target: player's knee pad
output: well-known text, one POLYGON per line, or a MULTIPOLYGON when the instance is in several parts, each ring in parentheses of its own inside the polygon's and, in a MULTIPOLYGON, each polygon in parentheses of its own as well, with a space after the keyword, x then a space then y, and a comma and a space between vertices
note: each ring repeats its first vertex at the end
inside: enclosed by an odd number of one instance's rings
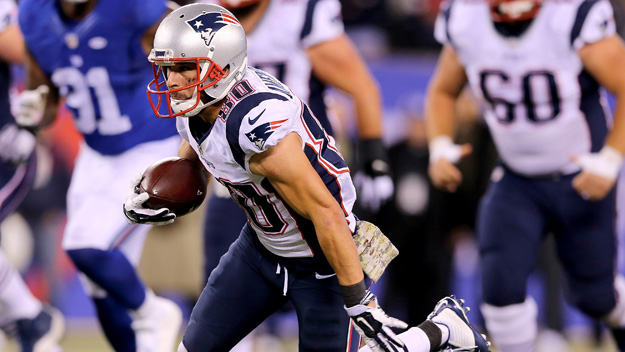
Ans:
POLYGON ((514 275, 510 275, 509 270, 504 267, 505 258, 498 255, 491 254, 484 258, 481 270, 482 274, 483 301, 491 305, 500 307, 512 305, 522 301, 526 298, 527 285, 526 287, 527 278, 518 274, 514 275))
POLYGON ((177 352, 188 352, 188 351, 185 347, 183 343, 184 342, 180 342, 179 346, 178 344, 177 352))
POLYGON ((522 303, 500 307, 494 306, 484 303, 481 306, 481 311, 484 318, 489 335, 497 345, 508 345, 533 344, 537 335, 537 314, 538 310, 535 300, 528 296, 522 303))
POLYGON ((616 275, 614 284, 616 295, 616 304, 609 314, 603 318, 603 319, 609 327, 620 328, 625 328, 625 278, 621 275, 616 275))
POLYGON ((617 299, 615 291, 617 288, 614 280, 611 276, 599 281, 571 282, 571 296, 570 300, 572 304, 585 314, 595 319, 605 318, 615 307, 617 303, 617 299))

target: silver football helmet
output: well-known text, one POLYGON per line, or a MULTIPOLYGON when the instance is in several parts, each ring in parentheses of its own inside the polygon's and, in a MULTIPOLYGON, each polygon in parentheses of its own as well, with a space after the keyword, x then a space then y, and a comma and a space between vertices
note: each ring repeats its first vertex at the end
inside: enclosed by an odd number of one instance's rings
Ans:
POLYGON ((247 64, 247 44, 244 29, 231 12, 220 6, 212 4, 197 3, 180 7, 169 14, 160 24, 155 34, 154 47, 149 55, 148 59, 153 65, 154 78, 148 86, 148 96, 156 116, 166 118, 180 116, 187 117, 197 115, 201 110, 225 97, 229 92, 244 76, 247 64), (197 80, 187 86, 168 89, 166 84, 168 67, 183 62, 193 62, 197 69, 197 80), (170 93, 187 89, 195 87, 192 98, 186 100, 172 99, 170 93), (169 112, 163 115, 159 112, 164 96, 169 112), (152 95, 159 97, 155 105, 152 95), (229 73, 224 72, 228 67, 229 73), (203 91, 206 96, 201 96, 203 91))

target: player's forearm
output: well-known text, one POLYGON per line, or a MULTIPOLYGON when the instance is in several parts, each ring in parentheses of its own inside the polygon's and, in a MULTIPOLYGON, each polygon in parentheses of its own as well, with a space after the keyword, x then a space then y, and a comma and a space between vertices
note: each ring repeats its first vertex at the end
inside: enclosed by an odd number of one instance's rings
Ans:
POLYGON ((438 136, 446 136, 453 137, 454 133, 454 115, 455 103, 458 97, 439 91, 430 91, 426 99, 425 121, 426 121, 427 136, 429 141, 438 136))
POLYGON ((382 117, 382 104, 378 85, 373 81, 367 81, 359 85, 353 85, 357 91, 351 92, 354 102, 355 114, 357 125, 358 135, 360 139, 366 139, 381 138, 383 134, 382 117))
POLYGON ((321 212, 313 218, 313 222, 320 244, 325 256, 337 275, 339 283, 343 286, 347 286, 357 284, 363 280, 364 276, 357 251, 342 211, 327 211, 321 212))

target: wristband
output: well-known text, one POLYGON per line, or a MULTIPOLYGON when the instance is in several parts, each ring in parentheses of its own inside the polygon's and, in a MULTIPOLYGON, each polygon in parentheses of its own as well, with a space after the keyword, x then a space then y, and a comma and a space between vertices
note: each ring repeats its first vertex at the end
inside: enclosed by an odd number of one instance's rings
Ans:
POLYGON ((455 163, 459 161, 461 157, 461 149, 459 145, 454 144, 452 138, 446 135, 441 135, 433 138, 429 143, 430 163, 434 163, 441 159, 444 159, 452 163, 455 163))
POLYGON ((610 180, 614 180, 617 178, 622 166, 623 161, 623 157, 620 152, 611 146, 606 145, 597 153, 593 153, 581 155, 578 162, 584 171, 592 173, 610 180))
POLYGON ((358 283, 352 285, 346 286, 341 285, 341 289, 345 304, 346 307, 352 307, 357 305, 361 303, 367 292, 365 283, 364 279, 358 283))
POLYGON ((608 162, 618 169, 622 166, 623 160, 623 156, 619 151, 612 147, 608 145, 606 145, 600 150, 599 154, 608 162))

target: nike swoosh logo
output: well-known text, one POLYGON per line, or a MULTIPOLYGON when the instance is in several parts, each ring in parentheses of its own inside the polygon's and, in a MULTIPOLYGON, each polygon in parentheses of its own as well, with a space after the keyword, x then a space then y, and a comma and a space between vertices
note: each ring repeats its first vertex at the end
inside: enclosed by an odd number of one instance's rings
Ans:
POLYGON ((315 274, 316 279, 326 279, 332 277, 336 275, 336 273, 327 275, 323 275, 316 273, 315 274))
POLYGON ((266 109, 262 111, 256 118, 252 119, 253 118, 248 117, 248 121, 250 125, 251 125, 255 124, 262 115, 266 110, 266 109))

